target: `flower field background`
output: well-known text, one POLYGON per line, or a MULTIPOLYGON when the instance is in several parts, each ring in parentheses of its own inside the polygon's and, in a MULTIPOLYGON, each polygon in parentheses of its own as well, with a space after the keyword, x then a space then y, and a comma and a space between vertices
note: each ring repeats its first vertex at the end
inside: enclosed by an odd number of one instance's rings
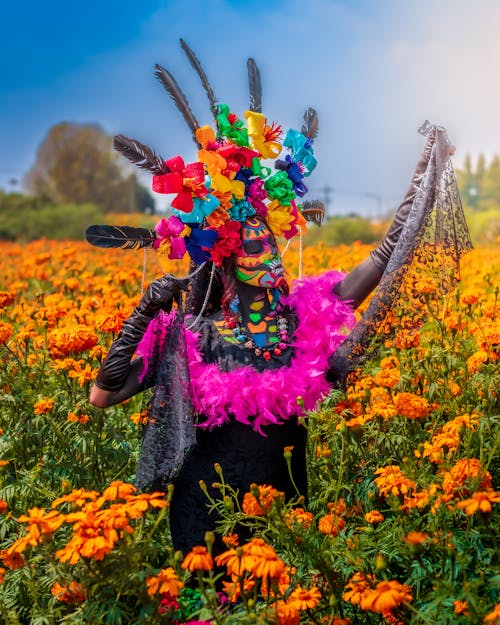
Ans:
MULTIPOLYGON (((140 297, 144 264, 141 251, 97 250, 83 243, 39 241, 28 244, 0 243, 3 270, 0 285, 0 620, 4 624, 110 624, 207 622, 228 625, 243 623, 320 623, 326 625, 500 623, 498 550, 500 493, 494 490, 498 474, 500 358, 500 245, 477 248, 462 260, 462 283, 448 296, 435 301, 423 286, 421 303, 401 312, 396 333, 379 354, 351 379, 347 392, 334 391, 307 420, 309 435, 310 498, 286 503, 272 485, 258 485, 249 493, 233 493, 220 474, 220 499, 206 502, 219 510, 227 551, 214 559, 211 554, 212 536, 184 558, 172 551, 168 529, 168 493, 138 493, 133 485, 146 397, 139 396, 104 412, 88 404, 89 388, 109 345, 140 297), (248 543, 238 544, 238 527, 251 526, 255 537, 248 543)), ((304 248, 303 273, 317 274, 329 268, 348 270, 368 255, 368 245, 328 248, 320 245, 304 248)), ((152 255, 146 264, 146 282, 168 270, 184 275, 188 268, 178 265, 160 267, 152 255)), ((291 247, 284 259, 292 279, 298 263, 298 249, 291 247)), ((288 460, 294 449, 283 449, 288 460)))

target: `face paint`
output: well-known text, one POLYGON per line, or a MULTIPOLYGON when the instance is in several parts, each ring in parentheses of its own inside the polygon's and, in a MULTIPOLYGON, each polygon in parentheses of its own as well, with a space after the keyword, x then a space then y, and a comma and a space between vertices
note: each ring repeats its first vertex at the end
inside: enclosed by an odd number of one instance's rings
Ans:
POLYGON ((285 284, 284 271, 277 245, 274 237, 262 219, 258 217, 249 217, 242 227, 242 245, 236 259, 236 275, 237 279, 250 285, 268 288, 276 288, 285 284))

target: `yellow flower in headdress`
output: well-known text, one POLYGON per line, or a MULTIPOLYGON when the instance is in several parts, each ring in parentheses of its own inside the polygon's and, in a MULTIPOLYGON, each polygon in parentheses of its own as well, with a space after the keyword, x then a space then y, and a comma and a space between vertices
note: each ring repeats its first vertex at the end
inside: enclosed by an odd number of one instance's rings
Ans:
POLYGON ((265 159, 276 159, 280 154, 283 146, 276 140, 281 133, 281 127, 267 126, 265 115, 254 111, 247 111, 243 114, 247 120, 248 133, 252 140, 252 145, 261 155, 265 159))
POLYGON ((294 216, 291 211, 291 207, 286 207, 280 204, 275 200, 268 205, 268 213, 266 217, 266 223, 273 234, 277 237, 285 236, 285 233, 291 229, 294 220, 294 216))

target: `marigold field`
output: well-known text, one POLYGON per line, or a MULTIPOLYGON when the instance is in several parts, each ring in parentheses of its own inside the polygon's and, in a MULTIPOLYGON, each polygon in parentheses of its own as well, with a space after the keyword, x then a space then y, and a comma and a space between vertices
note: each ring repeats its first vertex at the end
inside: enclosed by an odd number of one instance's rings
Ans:
MULTIPOLYGON (((500 492, 494 489, 498 474, 500 358, 500 245, 475 249, 462 260, 462 282, 453 292, 436 300, 429 296, 401 311, 396 331, 377 356, 353 376, 346 391, 336 390, 307 418, 310 498, 286 503, 272 484, 256 484, 249 493, 233 493, 220 471, 220 498, 206 501, 219 512, 227 552, 212 558, 212 535, 185 557, 171 549, 168 527, 169 493, 138 493, 133 484, 147 394, 104 411, 88 404, 89 388, 110 343, 140 297, 143 272, 142 252, 94 249, 84 243, 39 241, 29 244, 1 243, 2 268, 0 287, 0 621, 6 625, 192 623, 231 625, 256 623, 341 625, 390 624, 500 624, 498 549, 500 492), (253 529, 253 539, 241 545, 234 530, 238 523, 253 529)), ((316 247, 304 248, 303 272, 310 275, 331 268, 348 270, 367 255, 369 246, 316 247)), ((160 267, 151 256, 145 270, 146 283, 166 270, 184 274, 186 266, 160 267)), ((292 246, 284 259, 293 279, 299 253, 292 246)), ((294 449, 284 448, 285 458, 290 459, 294 449)))

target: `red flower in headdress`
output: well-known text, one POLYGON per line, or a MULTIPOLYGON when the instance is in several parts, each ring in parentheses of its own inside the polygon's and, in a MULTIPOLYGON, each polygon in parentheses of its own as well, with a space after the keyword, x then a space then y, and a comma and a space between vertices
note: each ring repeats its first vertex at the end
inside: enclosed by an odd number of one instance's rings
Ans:
POLYGON ((203 163, 197 162, 186 165, 180 155, 164 161, 171 173, 160 175, 153 175, 152 190, 159 193, 176 193, 177 195, 172 202, 172 206, 184 212, 191 212, 193 209, 193 196, 200 198, 208 194, 208 190, 205 185, 205 175, 203 163))
POLYGON ((241 223, 230 219, 217 229, 218 237, 214 246, 211 251, 211 257, 216 266, 221 266, 224 258, 229 257, 240 249, 241 243, 241 237, 240 233, 241 229, 241 223))

